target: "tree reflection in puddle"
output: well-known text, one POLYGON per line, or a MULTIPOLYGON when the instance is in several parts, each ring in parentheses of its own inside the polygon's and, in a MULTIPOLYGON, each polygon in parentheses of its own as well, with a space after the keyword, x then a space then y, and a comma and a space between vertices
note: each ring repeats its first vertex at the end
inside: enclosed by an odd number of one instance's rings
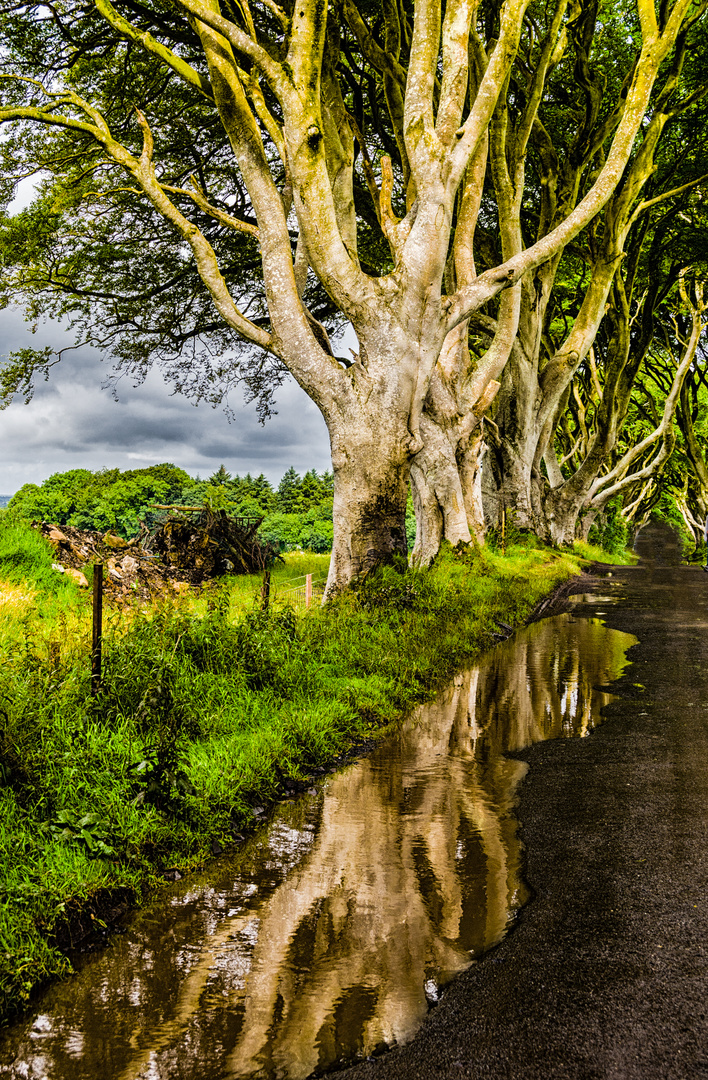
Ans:
POLYGON ((237 855, 225 860, 133 918, 127 934, 85 965, 77 977, 46 994, 41 1015, 4 1033, 2 1041, 0 1075, 75 1080, 104 1075, 129 1080, 209 1080, 224 1077, 300 1080, 335 1063, 410 1039, 443 984, 500 941, 526 896, 514 808, 526 765, 503 755, 543 739, 587 735, 611 696, 593 688, 618 678, 633 637, 606 629, 600 621, 562 615, 528 627, 492 651, 371 755, 325 781, 317 794, 278 807, 270 824, 237 855))

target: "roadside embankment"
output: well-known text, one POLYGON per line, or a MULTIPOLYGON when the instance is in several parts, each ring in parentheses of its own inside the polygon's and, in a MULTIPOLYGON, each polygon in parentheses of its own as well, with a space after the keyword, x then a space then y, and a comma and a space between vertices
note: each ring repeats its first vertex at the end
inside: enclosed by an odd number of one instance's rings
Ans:
MULTIPOLYGON (((322 609, 300 615, 278 600, 265 612, 252 602, 234 614, 233 592, 244 589, 243 579, 225 579, 196 605, 191 597, 176 596, 107 617, 102 694, 90 698, 88 651, 90 608, 63 584, 58 596, 35 574, 34 605, 15 599, 6 609, 0 648, 0 860, 0 1017, 23 1007, 38 984, 71 971, 66 953, 94 925, 97 929, 164 879, 174 879, 240 839, 259 822, 276 799, 307 786, 308 779, 370 744, 492 642, 504 623, 514 627, 524 621, 542 598, 578 571, 577 557, 518 544, 501 555, 489 550, 447 550, 430 570, 382 569, 322 609)), ((0 578, 18 581, 0 552, 0 578)))

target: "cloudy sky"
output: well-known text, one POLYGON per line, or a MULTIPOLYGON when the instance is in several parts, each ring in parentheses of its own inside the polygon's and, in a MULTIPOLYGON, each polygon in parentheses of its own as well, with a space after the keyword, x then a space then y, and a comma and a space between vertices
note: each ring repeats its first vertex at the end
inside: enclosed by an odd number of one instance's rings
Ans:
MULTIPOLYGON (((66 354, 61 363, 51 370, 48 383, 40 382, 30 405, 17 400, 0 413, 0 494, 12 494, 27 482, 40 483, 54 472, 83 467, 95 470, 105 467, 136 468, 169 461, 195 475, 208 476, 223 463, 230 472, 263 474, 276 483, 291 464, 301 473, 314 466, 319 472, 330 466, 328 435, 319 411, 292 380, 280 389, 277 400, 278 414, 261 427, 253 406, 242 407, 234 395, 230 403, 236 417, 231 424, 222 410, 203 405, 195 407, 187 399, 173 394, 155 370, 141 387, 134 388, 128 379, 120 383, 118 403, 102 385, 110 371, 95 351, 87 348, 66 354)), ((22 347, 63 346, 72 344, 68 334, 59 324, 41 324, 33 335, 19 311, 0 311, 0 356, 22 347)))

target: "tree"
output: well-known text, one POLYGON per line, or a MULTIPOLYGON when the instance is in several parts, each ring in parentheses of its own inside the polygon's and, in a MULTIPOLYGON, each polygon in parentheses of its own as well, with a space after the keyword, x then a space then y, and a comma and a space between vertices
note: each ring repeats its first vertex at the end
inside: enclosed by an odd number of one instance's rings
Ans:
POLYGON ((584 375, 585 396, 580 386, 568 386, 565 399, 580 421, 578 448, 566 456, 566 467, 562 472, 555 459, 552 436, 545 444, 544 463, 548 480, 546 490, 537 493, 547 532, 558 542, 572 541, 580 511, 589 512, 585 528, 594 514, 631 485, 658 477, 675 443, 674 420, 682 384, 693 364, 705 323, 702 286, 708 250, 704 210, 706 146, 704 131, 705 97, 708 86, 704 76, 681 78, 685 49, 665 81, 641 147, 607 208, 614 218, 604 226, 609 236, 621 225, 626 238, 617 249, 622 258, 615 270, 594 349, 589 347, 584 375), (664 401, 648 431, 615 454, 636 383, 647 393, 646 385, 655 375, 659 355, 664 401), (584 415, 583 396, 593 400, 591 427, 589 411, 584 415))
POLYGON ((636 528, 645 522, 653 512, 667 518, 682 531, 702 543, 705 497, 705 458, 703 448, 701 389, 705 383, 705 349, 699 346, 705 330, 706 309, 701 282, 687 283, 683 273, 679 282, 680 304, 665 304, 658 313, 655 338, 645 358, 626 410, 627 418, 614 452, 588 491, 585 529, 610 506, 611 515, 636 528))
MULTIPOLYGON (((455 370, 466 357, 466 325, 475 312, 503 291, 495 334, 466 391, 469 407, 483 408, 514 344, 522 290, 536 290, 530 271, 550 265, 611 198, 632 152, 659 71, 684 29, 704 13, 689 0, 663 6, 658 19, 650 0, 638 0, 636 41, 595 152, 576 180, 583 197, 556 204, 551 222, 525 247, 521 228, 526 154, 550 73, 561 63, 570 40, 579 63, 588 43, 573 31, 584 12, 560 0, 547 19, 526 0, 479 4, 469 0, 442 9, 434 0, 415 0, 412 23, 404 5, 384 0, 380 14, 346 0, 338 11, 312 0, 284 7, 271 0, 219 9, 217 0, 178 0, 167 13, 159 4, 97 0, 95 9, 12 4, 3 17, 5 102, 0 121, 17 125, 5 149, 27 172, 46 168, 58 181, 39 210, 47 234, 67 246, 69 226, 84 238, 95 227, 108 243, 125 235, 142 245, 139 258, 149 308, 160 294, 160 272, 139 230, 143 225, 169 253, 172 271, 214 307, 214 319, 286 366, 319 407, 329 428, 334 476, 334 541, 328 589, 340 588, 362 570, 405 549, 405 506, 411 461, 424 447, 423 409, 443 347, 455 370), (483 187, 483 159, 511 119, 514 134, 505 159, 493 152, 501 243, 501 261, 476 275, 472 247, 483 187), (346 366, 335 358, 326 331, 306 303, 310 272, 359 338, 359 354, 346 366), (359 253, 358 183, 362 175, 378 229, 390 247, 390 270, 379 277, 368 272, 359 253), (231 286, 233 236, 252 269, 246 290, 231 286), (540 75, 528 77, 526 44, 538 38, 538 17, 544 26, 540 75), (512 103, 507 90, 514 70, 529 90, 512 103), (261 306, 249 287, 262 274, 261 306), (63 215, 60 229, 46 223, 54 212, 63 215), (447 273, 452 242, 455 274, 447 273)), ((83 269, 65 252, 64 262, 74 261, 72 295, 75 301, 83 269)), ((626 12, 608 9, 609 22, 626 24, 626 12)), ((50 284, 61 295, 61 272, 50 284)), ((132 261, 123 275, 136 282, 132 261)))
POLYGON ((682 386, 677 413, 680 445, 681 481, 677 495, 677 501, 687 526, 698 542, 703 542, 705 522, 708 518, 708 441, 707 437, 708 401, 704 350, 700 364, 692 368, 682 386))
POLYGON ((300 493, 301 502, 300 505, 302 510, 307 510, 321 502, 326 496, 320 478, 315 470, 311 469, 306 472, 302 478, 300 493))
POLYGON ((217 471, 216 470, 208 480, 209 484, 217 486, 225 486, 232 480, 232 476, 226 469, 223 463, 222 463, 217 471))
MULTIPOLYGON (((426 445, 414 461, 412 475, 418 521, 416 555, 424 561, 434 554, 442 536, 454 543, 469 531, 481 539, 485 528, 480 487, 483 435, 481 414, 497 389, 492 411, 495 423, 487 426, 487 472, 495 481, 498 512, 512 510, 517 524, 554 543, 572 541, 578 515, 615 444, 635 377, 652 338, 653 306, 660 304, 677 281, 683 258, 695 265, 697 251, 675 246, 677 212, 686 219, 687 201, 705 192, 705 125, 702 114, 707 85, 704 64, 693 62, 691 50, 702 40, 702 26, 695 24, 682 30, 675 51, 656 84, 650 114, 640 132, 629 163, 602 212, 585 231, 520 283, 513 303, 510 289, 496 311, 478 311, 470 321, 470 337, 459 342, 456 355, 443 353, 432 381, 426 408, 426 445), (605 368, 607 390, 595 417, 599 425, 591 444, 566 455, 562 472, 554 453, 554 435, 573 404, 577 377, 594 370, 592 349, 604 318, 612 326, 605 368), (485 368, 502 383, 479 384, 479 372, 485 368), (480 363, 471 366, 465 354, 470 347, 480 352, 480 363), (651 280, 658 267, 661 281, 651 280)), ((518 250, 523 234, 542 235, 577 201, 586 175, 603 161, 603 143, 619 116, 612 108, 613 80, 628 61, 627 36, 610 24, 608 33, 596 34, 598 20, 607 28, 606 13, 589 3, 566 26, 574 58, 575 88, 549 62, 559 28, 552 20, 528 52, 523 78, 511 76, 505 103, 500 99, 489 129, 487 182, 494 194, 484 193, 499 219, 502 251, 518 250), (522 206, 519 197, 527 165, 535 198, 522 206), (545 104, 534 104, 537 85, 546 77, 545 104), (525 102, 525 111, 509 109, 508 99, 525 102)), ((706 241, 701 216, 691 215, 689 227, 706 241)), ((494 237, 485 237, 495 261, 494 237)))
POLYGON ((280 512, 287 513, 297 513, 300 509, 300 497, 302 482, 301 478, 292 465, 283 476, 277 490, 277 508, 280 512))
MULTIPOLYGON (((635 488, 635 497, 625 512, 627 519, 633 516, 651 486, 655 483, 674 450, 676 439, 674 420, 685 381, 695 360, 698 346, 706 324, 706 305, 701 284, 694 284, 694 298, 690 297, 681 277, 679 287, 684 309, 690 318, 688 335, 684 336, 675 324, 676 356, 668 350, 670 360, 668 373, 664 372, 664 401, 661 410, 654 408, 654 424, 643 438, 633 440, 631 445, 600 473, 597 468, 594 480, 586 485, 586 504, 592 513, 602 510, 609 501, 631 488, 635 488)), ((613 412, 613 405, 604 403, 605 394, 612 401, 607 384, 599 411, 601 422, 601 439, 608 441, 606 432, 611 432, 614 444, 613 424, 607 424, 606 415, 613 412)), ((617 411, 624 414, 628 406, 620 392, 617 411)))
POLYGON ((23 486, 13 497, 8 506, 24 518, 71 525, 83 529, 114 530, 128 537, 136 534, 154 502, 172 502, 181 498, 182 492, 193 482, 188 474, 172 464, 166 463, 141 469, 121 472, 117 469, 103 470, 94 473, 83 468, 53 474, 40 486, 29 484, 23 486))

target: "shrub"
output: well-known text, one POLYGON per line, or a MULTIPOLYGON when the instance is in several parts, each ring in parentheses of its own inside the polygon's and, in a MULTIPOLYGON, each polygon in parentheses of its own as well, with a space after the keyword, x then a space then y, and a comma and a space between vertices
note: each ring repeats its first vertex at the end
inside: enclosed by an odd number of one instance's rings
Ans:
POLYGON ((621 499, 616 499, 607 504, 602 515, 591 527, 588 534, 588 543, 599 546, 612 555, 619 555, 627 548, 629 532, 628 523, 621 513, 622 507, 621 499))

